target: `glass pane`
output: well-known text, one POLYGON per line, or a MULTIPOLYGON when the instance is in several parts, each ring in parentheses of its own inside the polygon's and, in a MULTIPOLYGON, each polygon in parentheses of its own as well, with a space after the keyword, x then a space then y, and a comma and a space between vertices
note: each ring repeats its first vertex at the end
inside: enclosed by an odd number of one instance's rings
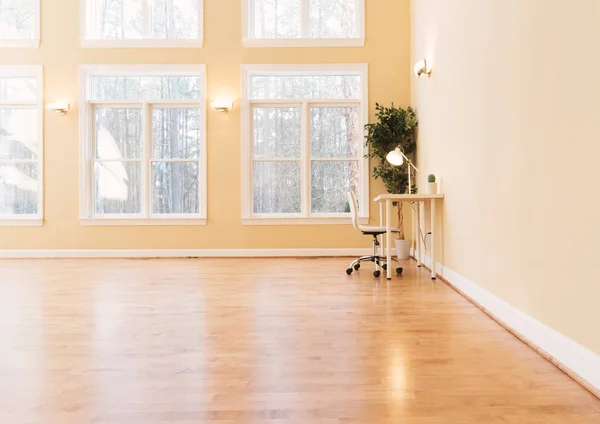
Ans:
POLYGON ((35 2, 40 0, 0 0, 0 39, 10 40, 25 39, 33 39, 35 35, 36 16, 35 13, 35 2))
POLYGON ((296 38, 301 36, 301 24, 300 19, 302 7, 302 0, 253 0, 254 4, 254 38, 296 38))
POLYGON ((154 0, 152 6, 152 37, 159 39, 194 39, 199 38, 198 7, 198 0, 154 0))
POLYGON ((199 214, 199 167, 198 162, 152 162, 152 213, 159 214, 199 214))
POLYGON ((128 162, 113 161, 109 162, 94 162, 95 206, 95 214, 133 214, 140 213, 141 209, 141 203, 140 199, 141 191, 141 168, 139 162, 128 162))
POLYGON ((139 101, 146 100, 200 100, 200 76, 99 76, 92 78, 93 92, 92 97, 96 100, 135 100, 139 101))
POLYGON ((357 4, 357 0, 310 0, 310 38, 347 38, 358 37, 357 24, 357 12, 356 8, 357 4))
POLYGON ((347 108, 312 108, 310 117, 311 121, 311 145, 312 157, 319 158, 355 158, 359 156, 360 151, 359 134, 360 134, 358 113, 358 108, 347 108))
POLYGON ((201 123, 200 110, 193 108, 185 109, 163 108, 155 108, 152 112, 153 140, 153 158, 199 158, 200 154, 201 128, 201 123))
POLYGON ((0 159, 37 159, 39 144, 38 123, 38 111, 35 109, 0 109, 0 159))
POLYGON ((6 164, 0 163, 0 215, 29 215, 38 213, 38 165, 34 163, 20 164, 6 164))
POLYGON ((311 211, 314 213, 341 213, 350 212, 349 205, 347 201, 347 190, 353 189, 358 197, 359 173, 359 167, 357 161, 311 161, 311 211))
POLYGON ((301 213, 301 196, 300 163, 295 161, 293 162, 255 162, 253 173, 253 212, 259 214, 294 213, 301 213))
POLYGON ((254 158, 299 158, 301 154, 300 127, 301 127, 300 108, 254 108, 254 158))
POLYGON ((38 98, 38 79, 34 77, 10 77, 2 76, 0 79, 0 100, 7 101, 30 101, 35 102, 38 98))
POLYGON ((139 159, 142 155, 142 109, 101 108, 96 108, 96 158, 103 159, 139 159))
POLYGON ((98 19, 96 31, 101 39, 139 39, 144 38, 144 19, 143 6, 144 0, 88 0, 90 7, 94 7, 97 11, 96 15, 98 19))
POLYGON ((256 75, 250 76, 249 93, 250 99, 357 99, 361 98, 361 76, 355 75, 320 75, 296 76, 292 75, 286 76, 265 76, 256 75))

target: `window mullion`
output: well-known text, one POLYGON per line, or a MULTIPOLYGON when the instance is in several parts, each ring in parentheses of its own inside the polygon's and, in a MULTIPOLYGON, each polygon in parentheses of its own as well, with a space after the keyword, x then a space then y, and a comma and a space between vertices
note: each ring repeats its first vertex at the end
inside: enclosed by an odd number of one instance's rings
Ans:
POLYGON ((148 218, 151 214, 151 171, 150 167, 151 163, 152 135, 152 108, 150 104, 144 101, 143 108, 143 114, 142 118, 143 128, 142 132, 143 142, 141 168, 141 190, 142 210, 144 217, 148 218))
POLYGON ((304 101, 303 104, 301 116, 301 136, 302 140, 301 153, 301 190, 302 194, 301 203, 301 211, 303 217, 308 217, 310 209, 310 159, 311 155, 310 146, 310 122, 309 105, 307 101, 304 101))
POLYGON ((151 36, 152 20, 152 0, 143 0, 142 10, 143 12, 143 33, 144 37, 149 39, 153 37, 151 36))
POLYGON ((301 38, 310 38, 310 0, 302 0, 301 21, 301 38))

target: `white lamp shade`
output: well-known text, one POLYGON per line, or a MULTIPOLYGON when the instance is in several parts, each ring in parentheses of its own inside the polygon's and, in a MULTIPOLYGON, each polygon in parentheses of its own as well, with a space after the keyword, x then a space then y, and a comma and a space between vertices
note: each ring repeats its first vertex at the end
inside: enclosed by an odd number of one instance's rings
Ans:
POLYGON ((404 158, 399 148, 396 148, 396 149, 390 152, 386 155, 386 159, 391 165, 395 166, 399 166, 403 165, 404 161, 404 158))

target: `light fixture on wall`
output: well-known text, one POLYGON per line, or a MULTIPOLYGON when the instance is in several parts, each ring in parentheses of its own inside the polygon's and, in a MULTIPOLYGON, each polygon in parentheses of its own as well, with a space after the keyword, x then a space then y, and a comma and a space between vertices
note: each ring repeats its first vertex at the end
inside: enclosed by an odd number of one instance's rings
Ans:
POLYGON ((412 173, 411 166, 416 172, 420 172, 413 163, 406 156, 403 152, 400 147, 398 147, 386 155, 386 159, 391 165, 399 167, 403 165, 406 160, 408 165, 407 170, 408 168, 408 184, 409 194, 412 194, 412 173))
POLYGON ((414 67, 414 72, 417 77, 420 78, 420 76, 424 74, 430 77, 431 75, 432 70, 431 69, 428 65, 426 59, 424 59, 417 62, 414 67))
POLYGON ((210 104, 211 108, 224 114, 228 113, 233 107, 233 102, 232 100, 227 98, 222 97, 216 99, 210 104))
POLYGON ((55 103, 50 103, 46 104, 46 109, 53 112, 57 113, 60 115, 65 115, 70 109, 70 104, 66 102, 53 102, 55 103))

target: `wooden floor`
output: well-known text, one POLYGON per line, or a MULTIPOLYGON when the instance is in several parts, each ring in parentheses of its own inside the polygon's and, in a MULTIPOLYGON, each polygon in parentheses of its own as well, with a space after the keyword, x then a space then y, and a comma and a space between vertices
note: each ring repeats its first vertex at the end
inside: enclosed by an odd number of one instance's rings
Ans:
POLYGON ((535 353, 442 282, 432 282, 427 273, 408 264, 403 277, 374 279, 369 268, 347 277, 347 259, 191 259, 187 260, 45 260, 0 261, 0 424, 167 423, 271 423, 459 424, 519 423, 561 424, 600 423, 600 401, 535 353))

